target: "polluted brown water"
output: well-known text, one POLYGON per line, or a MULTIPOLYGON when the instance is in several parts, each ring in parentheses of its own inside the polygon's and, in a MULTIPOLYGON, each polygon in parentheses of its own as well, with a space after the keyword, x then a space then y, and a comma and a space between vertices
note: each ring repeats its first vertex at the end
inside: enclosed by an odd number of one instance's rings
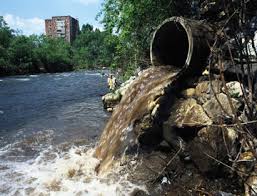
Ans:
POLYGON ((165 93, 165 88, 169 86, 172 82, 178 72, 176 69, 170 66, 159 66, 157 67, 152 67, 145 70, 142 73, 131 85, 126 92, 118 106, 116 107, 103 132, 98 145, 96 149, 95 156, 101 160, 100 164, 98 168, 98 173, 100 174, 108 172, 119 160, 124 153, 128 148, 128 146, 136 145, 139 134, 134 130, 135 123, 149 113, 153 117, 155 112, 158 110, 160 97, 162 97, 165 93))

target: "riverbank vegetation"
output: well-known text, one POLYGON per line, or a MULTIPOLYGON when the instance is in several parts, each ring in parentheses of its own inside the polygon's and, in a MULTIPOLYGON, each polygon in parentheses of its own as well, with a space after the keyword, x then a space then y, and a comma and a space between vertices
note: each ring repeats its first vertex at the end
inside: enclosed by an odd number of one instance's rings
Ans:
POLYGON ((124 73, 131 74, 135 69, 139 67, 143 68, 150 65, 150 53, 149 51, 152 35, 157 26, 165 19, 174 16, 190 16, 193 14, 191 10, 191 1, 183 0, 167 0, 159 1, 143 0, 137 1, 125 0, 105 0, 101 11, 98 15, 102 17, 102 21, 107 31, 117 34, 118 36, 117 52, 113 64, 113 66, 120 68, 124 73))
POLYGON ((98 29, 94 29, 92 25, 83 25, 79 34, 75 41, 71 44, 68 43, 62 39, 52 38, 42 35, 35 35, 27 36, 21 35, 17 32, 9 27, 2 17, 0 17, 0 76, 20 74, 25 74, 47 72, 60 72, 81 69, 97 69, 111 64, 115 53, 116 48, 117 36, 111 34, 106 31, 101 31, 98 29))
MULTIPOLYGON (((256 15, 256 5, 255 1, 250 1, 244 4, 241 0, 231 1, 224 3, 220 3, 214 0, 196 0, 192 1, 184 0, 164 0, 160 2, 147 0, 134 1, 126 0, 105 0, 98 16, 104 27, 104 32, 98 29, 94 29, 92 25, 83 25, 76 40, 70 45, 61 39, 52 39, 42 35, 38 36, 33 35, 28 37, 20 35, 13 30, 9 28, 2 18, 0 18, 0 74, 4 75, 17 74, 35 73, 43 71, 49 72, 64 71, 80 69, 95 69, 103 67, 107 67, 115 70, 119 69, 125 78, 134 74, 136 69, 147 67, 150 63, 149 48, 153 32, 160 23, 167 18, 174 16, 178 16, 205 21, 213 25, 215 30, 221 29, 227 30, 226 34, 231 40, 235 37, 241 43, 238 43, 238 49, 244 46, 243 40, 251 41, 253 37, 253 33, 257 28, 252 24, 253 20, 256 15), (243 8, 247 11, 242 13, 243 8)), ((241 51, 237 51, 234 55, 241 59, 238 55, 241 51)), ((220 44, 224 43, 223 39, 220 44)))
POLYGON ((145 0, 139 2, 129 1, 122 1, 106 0, 103 5, 98 17, 104 25, 104 32, 98 29, 94 29, 92 25, 87 24, 82 26, 80 33, 74 42, 70 45, 61 39, 52 39, 43 35, 39 36, 23 36, 8 27, 2 16, 0 19, 0 75, 36 73, 44 71, 47 72, 66 71, 80 69, 95 69, 103 67, 108 67, 115 70, 119 69, 123 75, 127 78, 134 73, 137 68, 149 65, 149 48, 151 35, 158 24, 166 18, 176 15, 192 16, 191 5, 188 1, 173 1, 167 0, 160 2, 145 0))
MULTIPOLYGON (((119 39, 116 56, 113 63, 118 67, 130 70, 136 67, 143 67, 150 64, 149 48, 153 32, 164 20, 173 16, 181 16, 187 18, 199 20, 207 22, 212 25, 215 30, 226 30, 227 39, 235 39, 239 41, 237 51, 236 53, 240 53, 245 44, 252 39, 257 28, 256 22, 257 8, 256 2, 251 0, 247 2, 240 0, 221 2, 213 0, 195 0, 191 1, 185 0, 165 0, 161 1, 142 0, 138 1, 124 0, 105 0, 102 10, 99 14, 103 19, 102 21, 105 26, 106 30, 117 34, 119 39)), ((220 44, 222 44, 226 41, 222 40, 220 44)))

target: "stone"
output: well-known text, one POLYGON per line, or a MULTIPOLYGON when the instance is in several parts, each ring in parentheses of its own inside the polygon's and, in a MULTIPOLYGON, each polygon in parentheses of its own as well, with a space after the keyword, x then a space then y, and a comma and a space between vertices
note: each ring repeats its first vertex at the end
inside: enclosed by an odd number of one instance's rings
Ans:
POLYGON ((210 100, 212 96, 209 94, 203 93, 201 96, 197 97, 196 98, 197 102, 201 105, 205 104, 208 100, 210 100))
POLYGON ((212 121, 207 115, 203 109, 201 105, 197 104, 196 100, 192 98, 188 98, 190 99, 182 100, 178 101, 171 110, 172 112, 168 121, 170 124, 180 128, 185 127, 199 127, 206 126, 212 124, 212 121))
POLYGON ((219 162, 214 160, 225 161, 228 151, 230 147, 230 145, 235 143, 237 138, 234 134, 236 133, 232 133, 231 134, 232 130, 227 130, 225 127, 222 133, 222 129, 218 127, 209 126, 204 128, 203 128, 198 132, 197 137, 194 138, 188 145, 188 149, 192 160, 201 172, 206 173, 213 174, 211 175, 219 174, 220 172, 219 162), (223 137, 223 133, 224 135, 225 137, 223 137), (225 142, 224 139, 225 138, 225 142))
POLYGON ((238 175, 243 177, 245 173, 247 174, 251 172, 254 168, 255 166, 256 158, 255 158, 253 153, 251 151, 248 151, 241 153, 239 157, 239 160, 237 161, 238 175))
POLYGON ((132 83, 136 78, 135 76, 131 76, 128 80, 121 84, 120 88, 116 90, 116 93, 118 93, 122 96, 124 96, 124 94, 125 94, 127 90, 130 86, 132 83))
POLYGON ((223 133, 227 148, 227 153, 231 156, 232 156, 236 155, 237 151, 237 145, 236 143, 239 136, 238 137, 238 132, 236 131, 232 128, 223 128, 223 133))
POLYGON ((209 81, 205 81, 198 83, 198 84, 195 89, 195 95, 197 96, 201 96, 203 92, 204 93, 207 93, 209 90, 209 81))
MULTIPOLYGON (((197 96, 201 96, 203 94, 207 94, 211 93, 211 88, 210 81, 203 81, 199 83, 198 84, 195 89, 195 95, 197 96)), ((212 81, 213 90, 217 93, 219 93, 221 89, 221 81, 217 80, 213 80, 215 81, 212 81)))
POLYGON ((112 112, 114 108, 120 101, 122 97, 123 96, 124 96, 127 90, 135 79, 137 77, 133 76, 129 78, 130 79, 121 84, 120 88, 119 88, 115 91, 107 94, 102 97, 103 104, 105 109, 109 112, 112 112))
POLYGON ((252 172, 254 173, 251 173, 250 177, 249 177, 244 185, 245 189, 245 196, 250 196, 257 195, 257 174, 256 172, 252 172))
POLYGON ((174 157, 175 153, 164 153, 160 151, 153 151, 153 152, 141 154, 137 155, 139 156, 138 158, 142 161, 140 161, 142 164, 131 165, 131 163, 130 159, 127 160, 130 160, 126 163, 128 166, 128 168, 134 168, 126 172, 128 172, 128 179, 136 183, 143 182, 147 182, 152 185, 151 181, 152 183, 156 180, 160 182, 161 183, 162 178, 158 179, 163 175, 160 175, 163 171, 164 168, 166 168, 165 173, 171 172, 182 167, 182 164, 180 164, 180 160, 178 156, 174 157), (174 158, 171 164, 169 166, 168 163, 173 156, 174 158))
POLYGON ((105 109, 112 108, 114 108, 119 102, 121 98, 121 94, 117 93, 109 93, 105 95, 102 98, 103 104, 105 109))
POLYGON ((245 174, 249 174, 249 176, 247 178, 245 184, 244 182, 245 192, 245 196, 248 196, 257 195, 257 170, 256 159, 253 153, 254 152, 248 151, 241 153, 237 162, 237 174, 243 178, 245 177, 245 174))
MULTIPOLYGON (((228 98, 224 93, 219 93, 221 94, 217 94, 217 99, 219 100, 220 104, 219 104, 215 97, 214 96, 203 105, 203 107, 208 116, 212 119, 216 119, 215 120, 219 117, 224 116, 230 115, 228 116, 233 116, 232 110, 230 106, 228 98), (221 103, 223 110, 220 105, 221 103)), ((241 103, 235 99, 232 98, 232 103, 235 109, 235 112, 237 112, 241 105, 241 103)))
POLYGON ((102 97, 102 100, 107 101, 119 101, 121 97, 121 95, 117 93, 110 93, 106 94, 106 95, 102 97))
POLYGON ((208 76, 209 74, 209 72, 206 68, 202 73, 203 76, 208 76))
MULTIPOLYGON (((227 89, 228 87, 228 92, 231 97, 236 98, 242 97, 243 93, 241 86, 241 84, 237 81, 231 81, 233 82, 226 83, 227 89)), ((225 92, 225 88, 223 86, 222 91, 225 92)))
POLYGON ((190 88, 186 89, 183 91, 182 92, 183 97, 188 98, 190 98, 194 96, 195 95, 195 91, 197 91, 193 88, 190 88))
POLYGON ((227 157, 234 157, 237 155, 238 137, 238 133, 232 128, 208 126, 209 127, 202 128, 198 133, 196 138, 188 144, 188 148, 191 158, 200 171, 206 173, 210 173, 214 174, 220 169, 219 166, 220 165, 217 160, 222 161, 226 161, 227 157))
POLYGON ((107 108, 108 113, 109 112, 113 112, 114 108, 107 108))

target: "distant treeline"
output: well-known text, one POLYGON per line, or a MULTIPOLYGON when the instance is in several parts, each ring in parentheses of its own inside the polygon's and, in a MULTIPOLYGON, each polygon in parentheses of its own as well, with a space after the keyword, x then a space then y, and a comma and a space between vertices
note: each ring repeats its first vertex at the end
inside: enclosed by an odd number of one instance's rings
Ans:
POLYGON ((96 68, 103 67, 118 68, 123 72, 125 78, 134 73, 135 68, 150 66, 149 48, 153 33, 158 25, 164 20, 173 16, 182 16, 187 18, 196 19, 207 22, 217 29, 226 29, 229 37, 240 35, 252 26, 255 32, 257 29, 257 23, 252 23, 253 18, 256 17, 257 4, 257 0, 251 0, 246 2, 242 0, 225 1, 207 0, 164 0, 160 1, 146 0, 135 1, 127 0, 105 0, 102 5, 102 9, 98 15, 104 27, 105 31, 95 30, 91 24, 83 25, 79 35, 75 41, 71 45, 60 39, 53 39, 43 36, 30 36, 28 37, 19 35, 7 26, 2 17, 0 17, 0 74, 24 73, 39 72, 43 67, 47 72, 62 71, 73 69, 96 68), (245 10, 243 23, 238 22, 242 14, 238 12, 241 8, 244 4, 245 10), (227 24, 225 28, 223 24, 227 24), (239 24, 242 27, 238 28, 239 24))
POLYGON ((105 31, 101 31, 98 29, 93 29, 93 26, 88 24, 83 26, 76 40, 71 44, 67 43, 63 38, 51 38, 44 35, 36 36, 38 35, 24 36, 12 30, 0 15, 0 76, 19 74, 39 73, 44 72, 58 72, 69 71, 77 69, 88 69, 99 68, 105 66, 110 66, 116 52, 117 42, 117 36, 114 35, 105 31))

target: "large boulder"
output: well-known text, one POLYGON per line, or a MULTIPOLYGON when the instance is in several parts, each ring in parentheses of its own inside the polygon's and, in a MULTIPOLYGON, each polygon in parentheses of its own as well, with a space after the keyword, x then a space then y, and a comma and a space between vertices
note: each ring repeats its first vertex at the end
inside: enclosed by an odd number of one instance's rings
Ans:
MULTIPOLYGON (((215 121, 220 117, 223 117, 229 115, 229 116, 233 116, 233 113, 229 103, 228 96, 223 93, 219 93, 221 94, 217 94, 217 99, 214 96, 204 104, 203 103, 203 107, 208 116, 215 121), (217 101, 218 98, 219 102, 217 101)), ((239 107, 240 109, 241 103, 237 100, 232 98, 232 103, 236 112, 238 112, 239 107)))
POLYGON ((180 156, 186 159, 190 158, 190 157, 187 151, 187 144, 184 139, 189 139, 195 135, 195 130, 212 124, 212 120, 206 114, 201 105, 197 104, 196 99, 190 98, 185 100, 181 99, 175 102, 174 106, 172 107, 169 119, 163 123, 163 138, 172 148, 176 150, 180 150, 180 156), (187 138, 183 138, 182 135, 186 135, 187 138))
POLYGON ((203 81, 197 84, 196 88, 195 89, 195 95, 198 96, 202 96, 203 94, 207 94, 211 93, 212 88, 215 92, 216 93, 220 93, 221 89, 221 81, 217 80, 213 80, 215 81, 212 81, 212 85, 211 86, 210 81, 203 81))
POLYGON ((115 92, 113 93, 109 93, 105 95, 102 97, 102 101, 104 106, 104 110, 105 109, 109 110, 114 108, 120 101, 122 96, 121 95, 120 93, 115 92))
POLYGON ((192 98, 188 98, 190 99, 176 101, 178 102, 173 106, 172 111, 170 116, 168 120, 169 124, 170 124, 179 128, 186 127, 201 127, 206 126, 212 124, 212 120, 208 117, 201 105, 197 104, 196 100, 192 98))
POLYGON ((210 81, 202 81, 198 83, 195 89, 195 97, 198 103, 202 105, 203 104, 210 100, 213 95, 213 90, 216 93, 220 93, 221 91, 221 81, 217 80, 216 80, 211 81, 211 84, 210 81))
POLYGON ((236 153, 236 143, 238 136, 236 131, 231 128, 222 128, 214 126, 209 126, 204 128, 199 131, 197 137, 195 137, 193 141, 190 142, 188 147, 191 157, 193 161, 200 171, 205 173, 214 174, 220 169, 220 161, 225 161, 227 156, 233 157, 236 153))

